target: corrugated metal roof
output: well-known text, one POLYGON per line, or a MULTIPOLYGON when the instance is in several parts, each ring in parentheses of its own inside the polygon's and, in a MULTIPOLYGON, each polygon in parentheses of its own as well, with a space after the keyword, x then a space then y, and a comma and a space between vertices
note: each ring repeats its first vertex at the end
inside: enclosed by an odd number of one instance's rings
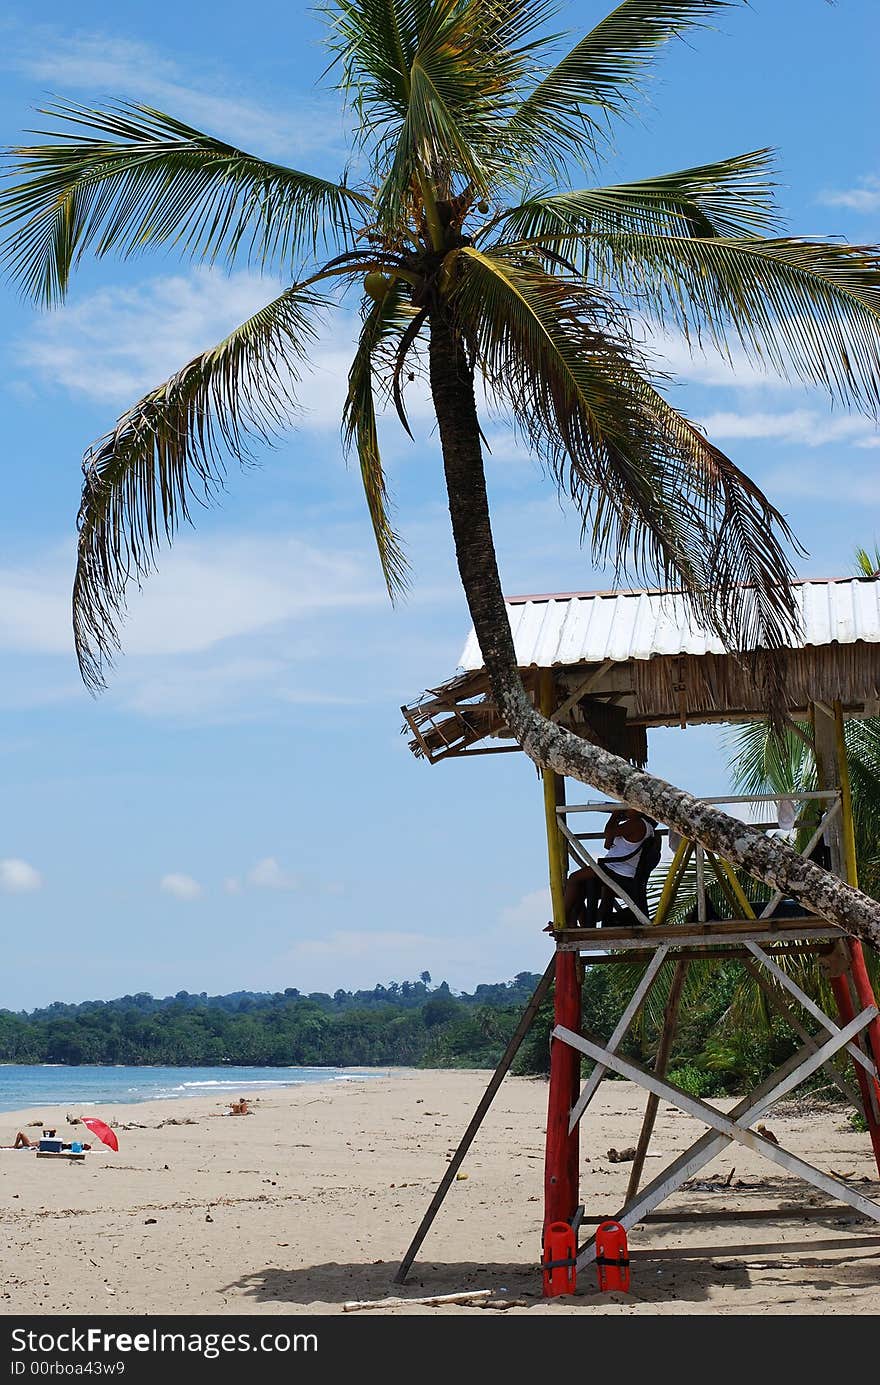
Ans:
MULTIPOLYGON (((510 598, 507 604, 519 667, 545 667, 611 661, 646 660, 659 655, 725 653, 724 647, 718 637, 693 623, 681 594, 656 591, 617 591, 510 598)), ((801 617, 801 636, 792 642, 793 648, 841 643, 880 643, 880 579, 847 578, 826 580, 804 580, 793 585, 801 617)), ((472 629, 460 661, 461 669, 472 672, 483 667, 482 655, 472 629)))

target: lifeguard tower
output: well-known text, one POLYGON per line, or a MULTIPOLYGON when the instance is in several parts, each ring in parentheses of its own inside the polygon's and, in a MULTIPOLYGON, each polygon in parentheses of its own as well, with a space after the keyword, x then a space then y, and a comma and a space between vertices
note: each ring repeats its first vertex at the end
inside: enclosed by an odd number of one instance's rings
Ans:
MULTIPOLYGON (((851 1183, 813 1167, 753 1129, 774 1103, 823 1067, 865 1115, 880 1175, 880 1018, 860 942, 777 893, 755 890, 730 864, 694 841, 678 840, 670 852, 660 901, 651 917, 637 898, 621 900, 631 911, 624 926, 565 929, 563 885, 570 866, 590 865, 603 878, 594 853, 603 833, 580 825, 621 805, 592 797, 569 801, 566 782, 551 771, 542 772, 553 923, 553 955, 398 1270, 397 1283, 403 1280, 551 983, 555 982, 545 1162, 544 1229, 565 1221, 577 1232, 590 1226, 579 1196, 579 1129, 603 1075, 611 1070, 645 1089, 647 1103, 625 1203, 615 1216, 628 1229, 653 1216, 658 1206, 732 1141, 745 1145, 864 1217, 880 1222, 880 1205, 851 1183), (726 1115, 666 1080, 686 970, 695 958, 739 959, 801 1041, 797 1052, 726 1115), (631 962, 636 956, 646 965, 614 1032, 604 1040, 581 1029, 583 967, 631 962), (643 1187, 643 1171, 660 1099, 705 1123, 706 1133, 643 1187), (619 1047, 662 969, 672 969, 664 1022, 652 1070, 619 1056, 619 1047), (785 970, 785 958, 817 956, 834 995, 833 1019, 785 970), (696 896, 685 922, 677 919, 675 904, 689 863, 696 896), (830 1061, 845 1048, 853 1062, 855 1089, 830 1061), (582 1054, 595 1064, 583 1087, 579 1079, 582 1054)), ((650 728, 750 721, 765 715, 748 660, 726 652, 717 637, 695 625, 681 596, 671 592, 626 590, 509 598, 507 606, 518 662, 532 700, 550 719, 638 764, 646 764, 650 728)), ((784 827, 810 820, 804 851, 856 886, 858 882, 850 786, 844 741, 844 719, 880 716, 880 579, 844 578, 795 583, 800 634, 784 652, 785 717, 814 747, 818 785, 783 805, 784 827)), ((415 755, 430 761, 518 751, 494 703, 476 638, 470 634, 457 675, 403 709, 415 755)), ((780 803, 774 796, 718 796, 706 801, 758 813, 765 830, 778 830, 780 803)), ((595 1259, 595 1239, 582 1235, 575 1256, 579 1270, 595 1259)), ((775 1207, 767 1219, 804 1213, 775 1207)))

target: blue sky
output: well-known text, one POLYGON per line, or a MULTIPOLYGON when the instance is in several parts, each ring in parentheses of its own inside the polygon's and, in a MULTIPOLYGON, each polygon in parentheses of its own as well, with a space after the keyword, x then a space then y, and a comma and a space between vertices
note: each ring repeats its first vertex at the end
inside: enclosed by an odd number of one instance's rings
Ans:
MULTIPOLYGON (((132 262, 84 262, 65 308, 41 315, 2 286, 3 492, 0 562, 0 903, 4 948, 0 1006, 15 1008, 137 991, 354 988, 430 972, 459 989, 544 966, 547 911, 541 797, 534 769, 518 755, 425 767, 406 751, 398 705, 453 673, 469 624, 454 568, 441 474, 427 410, 415 400, 416 444, 386 422, 384 449, 416 579, 408 602, 392 611, 378 576, 357 476, 342 461, 337 425, 351 340, 351 319, 336 320, 315 352, 301 426, 248 473, 231 472, 222 508, 202 514, 131 608, 124 650, 105 696, 93 700, 79 683, 69 632, 69 593, 82 452, 128 404, 274 293, 244 268, 227 275, 155 255, 132 262)), ((763 0, 667 51, 641 122, 622 128, 604 180, 618 182, 772 144, 779 149, 780 200, 792 231, 878 241, 880 174, 875 142, 877 18, 875 0, 763 0)), ((111 95, 144 101, 266 156, 329 174, 343 167, 346 144, 334 97, 316 85, 324 64, 319 19, 303 8, 270 3, 79 4, 75 11, 48 0, 37 25, 14 3, 0 26, 2 143, 17 143, 41 100, 51 93, 93 103, 111 95)), ((672 395, 769 491, 809 552, 800 572, 828 576, 848 572, 854 543, 880 539, 877 435, 869 424, 808 393, 713 359, 692 360, 672 336, 663 357, 681 382, 672 395)), ((503 580, 511 594, 609 586, 578 545, 578 528, 532 461, 499 433, 488 470, 503 580)), ((699 793, 722 793, 728 784, 719 732, 652 733, 652 768, 699 793)), ((581 31, 604 10, 592 1, 569 5, 565 22, 581 31)))

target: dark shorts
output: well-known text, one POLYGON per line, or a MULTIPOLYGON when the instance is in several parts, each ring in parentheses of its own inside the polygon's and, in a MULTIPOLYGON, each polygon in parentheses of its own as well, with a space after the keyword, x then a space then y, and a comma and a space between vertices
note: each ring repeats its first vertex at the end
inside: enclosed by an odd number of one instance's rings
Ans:
MULTIPOLYGON (((635 885, 635 881, 634 877, 628 877, 620 875, 600 860, 599 863, 606 875, 625 892, 630 895, 635 885)), ((596 876, 597 883, 601 885, 605 883, 596 876)))

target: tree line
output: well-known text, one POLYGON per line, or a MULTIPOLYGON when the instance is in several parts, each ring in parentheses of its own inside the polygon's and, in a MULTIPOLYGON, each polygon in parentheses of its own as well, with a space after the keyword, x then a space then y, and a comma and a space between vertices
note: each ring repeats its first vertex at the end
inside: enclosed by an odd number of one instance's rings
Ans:
MULTIPOLYGON (((56 1003, 30 1012, 0 1011, 0 1062, 193 1066, 247 1065, 262 1066, 405 1066, 488 1068, 495 1067, 539 978, 524 971, 508 982, 478 985, 472 993, 453 994, 446 982, 433 986, 426 971, 419 980, 380 985, 369 991, 301 994, 295 987, 272 993, 236 992, 220 996, 182 992, 161 999, 145 993, 77 1004, 56 1003)), ((755 1025, 754 1015, 738 1011, 744 976, 741 965, 730 961, 696 974, 673 1051, 670 1079, 701 1097, 737 1092, 750 1087, 791 1054, 797 1040, 779 1020, 755 1025)), ((584 984, 584 1026, 607 1037, 622 1013, 640 965, 587 968, 584 984)), ((552 999, 542 1006, 514 1066, 514 1073, 539 1076, 548 1072, 552 999)), ((655 1007, 648 1006, 622 1044, 621 1053, 649 1062, 662 1021, 664 986, 659 986, 655 1007)))
POLYGON ((0 1062, 195 1066, 208 1065, 446 1065, 485 1066, 496 1061, 539 977, 525 971, 506 983, 478 985, 472 994, 453 995, 445 981, 434 988, 426 971, 418 981, 393 982, 369 991, 301 994, 295 987, 272 993, 237 992, 220 996, 182 992, 160 999, 143 992, 108 1001, 60 1002, 29 1012, 0 1011, 0 1062))

